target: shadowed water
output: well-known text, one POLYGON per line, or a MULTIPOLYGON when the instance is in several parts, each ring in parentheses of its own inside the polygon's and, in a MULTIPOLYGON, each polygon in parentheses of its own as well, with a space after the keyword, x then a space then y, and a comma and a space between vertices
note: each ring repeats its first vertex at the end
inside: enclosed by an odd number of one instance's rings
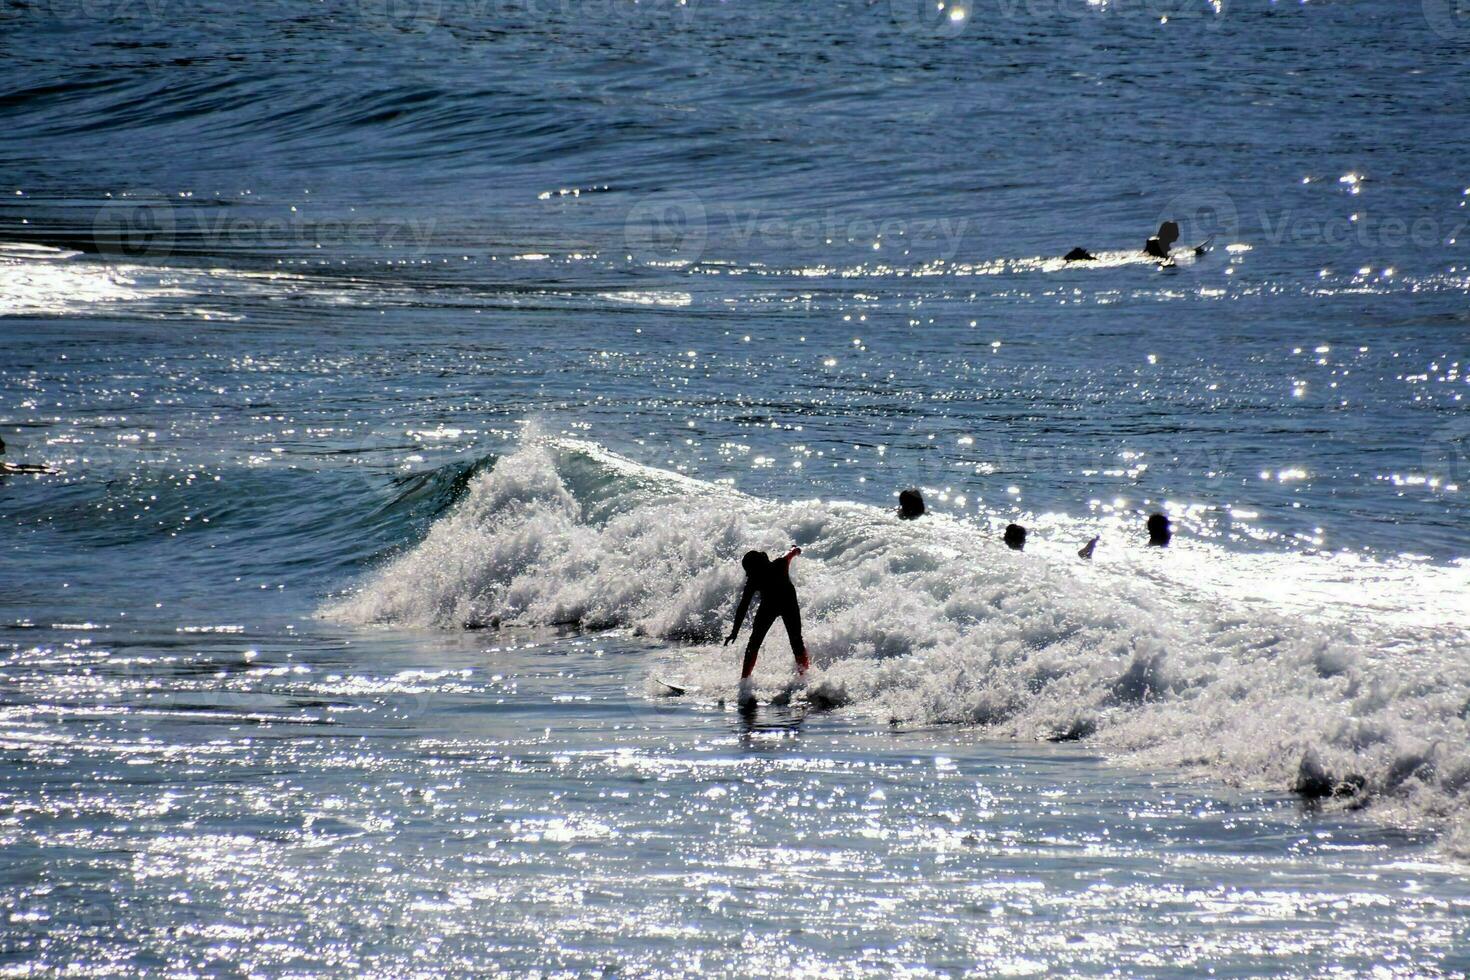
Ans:
MULTIPOLYGON (((882 731, 789 707, 744 715, 704 700, 648 702, 627 692, 647 645, 620 635, 579 638, 532 633, 458 640, 420 635, 324 635, 305 622, 286 640, 275 627, 174 644, 126 644, 83 685, 26 657, 33 679, 7 711, 6 750, 16 766, 7 782, 6 870, 9 962, 87 971, 420 972, 427 956, 438 970, 676 973, 1040 973, 1046 971, 1172 975, 1387 970, 1416 977, 1463 971, 1467 891, 1457 871, 1424 861, 1416 838, 1306 813, 1290 799, 1201 793, 1166 772, 1144 775, 1106 767, 1085 751, 990 742, 944 728, 882 731)), ((40 629, 33 635, 75 659, 85 631, 40 629)))

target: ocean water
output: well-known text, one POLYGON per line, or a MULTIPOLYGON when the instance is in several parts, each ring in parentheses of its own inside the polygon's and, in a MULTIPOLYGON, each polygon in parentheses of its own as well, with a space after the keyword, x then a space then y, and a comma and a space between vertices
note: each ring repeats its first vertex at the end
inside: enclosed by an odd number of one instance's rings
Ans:
POLYGON ((861 0, 377 0, 176 5, 166 0, 13 0, 0 6, 0 419, 6 461, 50 470, 0 476, 0 975, 44 975, 1461 975, 1470 970, 1470 109, 1470 17, 1451 0, 868 2, 861 0), (799 688, 779 629, 761 656, 754 709, 736 704, 737 648, 720 646, 740 587, 739 554, 791 547, 814 673, 799 688), (1162 267, 1137 251, 1164 218, 1193 246, 1162 267), (1155 510, 1175 520, 1173 546, 1146 549, 1142 523, 1155 510), (920 486, 931 514, 899 523, 894 496, 920 486), (1024 554, 1000 544, 1012 520, 1032 531, 1024 554))

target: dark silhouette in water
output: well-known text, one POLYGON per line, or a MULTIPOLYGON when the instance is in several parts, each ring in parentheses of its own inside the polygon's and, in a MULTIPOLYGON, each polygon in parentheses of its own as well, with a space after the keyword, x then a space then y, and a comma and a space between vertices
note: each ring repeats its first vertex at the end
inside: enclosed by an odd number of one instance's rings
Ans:
POLYGON ((899 502, 898 514, 901 519, 913 519, 924 515, 926 511, 926 505, 919 490, 914 488, 902 490, 898 497, 899 502))
MULTIPOLYGON (((1151 257, 1162 260, 1166 265, 1170 263, 1172 250, 1180 235, 1179 225, 1175 221, 1167 220, 1162 222, 1156 234, 1148 239, 1142 249, 1143 253, 1151 257)), ((1086 248, 1078 246, 1070 250, 1063 258, 1066 262, 1096 261, 1097 256, 1086 248)), ((1212 239, 1207 240, 1189 249, 1198 257, 1209 250, 1212 239)))
POLYGON ((762 551, 747 551, 741 562, 748 577, 735 615, 734 625, 724 644, 728 645, 736 639, 754 594, 759 591, 761 600, 754 617, 751 635, 745 651, 741 680, 749 678, 754 668, 759 650, 768 631, 778 617, 783 620, 796 662, 798 675, 805 674, 810 665, 801 631, 800 611, 794 586, 789 577, 790 562, 801 553, 801 548, 792 548, 784 557, 773 561, 762 551))
MULTIPOLYGON (((10 463, 5 461, 0 461, 0 475, 9 474, 48 474, 53 471, 45 464, 10 463)), ((2 438, 0 440, 0 457, 6 453, 6 446, 2 438)))
POLYGON ((1143 249, 1145 253, 1155 258, 1168 259, 1173 245, 1178 239, 1180 234, 1178 224, 1173 221, 1164 221, 1160 226, 1155 236, 1147 240, 1143 249))
POLYGON ((1096 546, 1099 540, 1099 536, 1093 536, 1078 552, 1078 557, 1087 560, 1091 560, 1093 556, 1096 546))
POLYGON ((1172 539, 1172 532, 1171 523, 1168 517, 1162 513, 1155 513, 1148 518, 1146 524, 1149 535, 1148 545, 1152 547, 1167 547, 1172 539))
POLYGON ((1018 551, 1024 550, 1027 534, 1027 529, 1019 524, 1011 523, 1004 530, 1003 541, 1010 549, 1018 551))

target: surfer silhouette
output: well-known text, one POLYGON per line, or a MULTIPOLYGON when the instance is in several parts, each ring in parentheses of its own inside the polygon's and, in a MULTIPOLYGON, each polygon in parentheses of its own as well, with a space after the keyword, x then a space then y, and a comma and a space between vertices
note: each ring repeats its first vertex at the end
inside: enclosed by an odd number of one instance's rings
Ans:
MULTIPOLYGON (((11 463, 7 461, 0 461, 0 475, 13 474, 47 474, 54 472, 45 464, 11 463)), ((0 440, 0 457, 6 453, 6 446, 2 438, 0 440)))
POLYGON ((741 680, 749 678, 754 668, 761 645, 768 631, 778 617, 783 620, 796 662, 798 675, 803 675, 808 671, 809 662, 801 630, 800 610, 794 586, 789 577, 790 562, 801 553, 801 548, 795 547, 782 557, 773 561, 762 551, 748 551, 741 561, 747 576, 744 588, 735 616, 734 627, 724 642, 727 646, 737 638, 755 592, 760 594, 760 603, 755 613, 751 634, 745 651, 741 680))
POLYGON ((1168 517, 1162 513, 1154 513, 1146 520, 1146 526, 1149 536, 1148 545, 1152 547, 1168 547, 1173 535, 1171 523, 1168 517))
MULTIPOLYGON (((1166 265, 1172 263, 1172 248, 1181 235, 1178 223, 1172 220, 1165 220, 1160 225, 1155 235, 1146 240, 1142 250, 1145 255, 1160 260, 1166 265)), ((1070 250, 1063 258, 1066 263, 1096 261, 1098 256, 1080 245, 1070 250)), ((1209 250, 1213 237, 1189 249, 1196 257, 1204 254, 1209 250)))
POLYGON ((1143 249, 1146 254, 1155 258, 1168 259, 1173 245, 1178 240, 1180 232, 1178 224, 1170 219, 1162 222, 1155 236, 1147 240, 1143 249))

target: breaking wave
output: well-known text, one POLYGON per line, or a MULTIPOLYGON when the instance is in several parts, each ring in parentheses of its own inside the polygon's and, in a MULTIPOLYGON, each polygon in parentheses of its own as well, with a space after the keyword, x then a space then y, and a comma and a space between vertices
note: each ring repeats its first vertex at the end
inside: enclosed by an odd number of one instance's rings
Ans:
MULTIPOLYGON (((669 643, 649 669, 674 673, 706 694, 733 691, 737 653, 714 646, 728 626, 741 581, 737 557, 748 549, 804 548, 795 572, 814 666, 807 693, 813 704, 887 722, 973 724, 997 736, 1084 741, 1134 765, 1193 768, 1231 785, 1298 792, 1344 808, 1370 805, 1390 823, 1441 826, 1455 851, 1470 849, 1470 664, 1460 608, 1470 569, 1279 554, 1242 554, 1192 540, 1162 552, 1105 541, 1095 564, 1074 557, 1082 534, 1057 525, 1025 554, 1009 552, 987 528, 940 514, 909 523, 868 505, 821 501, 776 503, 628 461, 587 442, 529 439, 514 453, 467 474, 456 503, 434 522, 421 542, 376 570, 357 592, 323 610, 334 620, 436 627, 571 624, 587 629, 624 628, 669 643)), ((767 694, 789 683, 792 666, 785 638, 777 629, 768 640, 756 677, 767 694)))

